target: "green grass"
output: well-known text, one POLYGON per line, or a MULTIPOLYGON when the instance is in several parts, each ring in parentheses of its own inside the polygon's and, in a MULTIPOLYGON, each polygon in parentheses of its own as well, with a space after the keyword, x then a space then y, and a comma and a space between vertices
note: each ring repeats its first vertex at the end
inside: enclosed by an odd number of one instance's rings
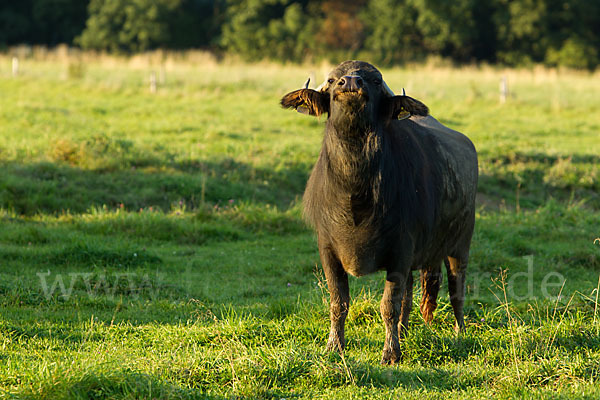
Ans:
POLYGON ((351 279, 352 306, 347 323, 348 346, 344 356, 324 352, 328 329, 328 297, 313 233, 302 222, 300 198, 319 149, 324 121, 280 109, 278 99, 286 92, 300 87, 311 71, 319 80, 329 67, 225 64, 166 60, 165 81, 154 95, 148 89, 149 72, 158 66, 138 60, 85 59, 75 75, 68 60, 21 60, 21 76, 10 77, 10 58, 0 57, 0 348, 0 397, 33 399, 156 399, 305 398, 339 399, 592 398, 600 397, 600 313, 597 306, 600 263, 600 220, 599 173, 600 81, 597 76, 543 70, 443 69, 424 66, 383 71, 389 86, 424 101, 439 120, 471 137, 481 155, 477 220, 468 275, 467 333, 457 337, 452 330, 453 316, 444 288, 432 327, 425 325, 414 307, 409 335, 402 343, 403 359, 398 367, 379 366, 384 333, 379 311, 383 274, 351 279), (512 94, 505 105, 498 102, 498 81, 506 74, 512 94))

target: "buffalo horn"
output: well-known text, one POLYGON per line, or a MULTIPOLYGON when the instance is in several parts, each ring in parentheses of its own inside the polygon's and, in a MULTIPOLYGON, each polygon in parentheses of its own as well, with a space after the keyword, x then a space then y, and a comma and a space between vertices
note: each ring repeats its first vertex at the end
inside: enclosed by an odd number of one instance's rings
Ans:
POLYGON ((382 84, 385 92, 391 97, 395 96, 393 92, 386 83, 385 81, 382 81, 382 84))

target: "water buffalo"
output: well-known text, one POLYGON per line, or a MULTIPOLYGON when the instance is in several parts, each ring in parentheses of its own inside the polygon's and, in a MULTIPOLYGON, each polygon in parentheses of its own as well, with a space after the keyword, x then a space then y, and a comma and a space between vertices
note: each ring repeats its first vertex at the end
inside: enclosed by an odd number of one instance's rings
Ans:
POLYGON ((446 264, 450 297, 455 317, 457 332, 464 329, 463 309, 465 290, 465 275, 475 218, 475 200, 478 172, 476 151, 471 141, 463 134, 445 127, 429 115, 428 107, 419 101, 405 95, 395 96, 382 79, 382 74, 373 66, 363 61, 346 61, 336 67, 318 90, 305 88, 288 93, 280 100, 283 107, 296 109, 315 116, 328 114, 321 151, 307 184, 303 199, 305 216, 317 232, 319 253, 330 293, 330 314, 331 326, 327 349, 342 351, 345 344, 344 326, 349 307, 348 274, 359 276, 382 270, 386 270, 386 281, 380 309, 386 330, 382 363, 395 364, 401 357, 399 340, 408 326, 408 319, 412 304, 413 269, 420 269, 423 292, 420 308, 426 323, 432 320, 441 279, 441 262, 446 264))

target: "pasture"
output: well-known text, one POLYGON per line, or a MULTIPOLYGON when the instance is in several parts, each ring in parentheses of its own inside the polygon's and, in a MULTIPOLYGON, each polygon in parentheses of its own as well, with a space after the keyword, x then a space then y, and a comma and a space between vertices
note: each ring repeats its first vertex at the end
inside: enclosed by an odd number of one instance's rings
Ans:
POLYGON ((390 87, 423 101, 441 122, 468 135, 479 151, 480 167, 477 219, 467 276, 466 333, 456 337, 445 282, 432 326, 426 326, 414 307, 409 335, 402 343, 403 359, 397 368, 379 365, 384 330, 379 313, 384 273, 351 280, 351 309, 346 326, 347 348, 344 356, 324 352, 329 328, 328 297, 314 235, 302 221, 301 194, 319 150, 324 121, 279 108, 280 96, 301 86, 311 72, 319 83, 330 66, 290 66, 217 62, 207 56, 191 54, 159 61, 153 56, 124 59, 101 57, 32 57, 20 61, 18 76, 11 76, 11 57, 0 58, 0 397, 32 399, 231 399, 236 398, 311 399, 598 398, 600 394, 600 311, 598 305, 600 238, 600 78, 594 75, 540 69, 510 70, 419 66, 381 70, 390 87), (504 105, 499 102, 498 84, 505 75, 510 93, 504 105), (152 70, 158 83, 155 94, 148 87, 152 70))

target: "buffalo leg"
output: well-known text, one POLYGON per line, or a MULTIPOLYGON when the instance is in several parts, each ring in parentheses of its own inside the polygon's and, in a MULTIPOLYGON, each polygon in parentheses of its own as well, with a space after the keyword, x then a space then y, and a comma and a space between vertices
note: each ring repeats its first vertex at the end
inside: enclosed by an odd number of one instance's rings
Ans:
POLYGON ((412 271, 409 271, 405 286, 404 295, 402 299, 401 313, 400 318, 399 335, 400 339, 404 338, 409 326, 409 318, 413 303, 413 278, 412 271))
POLYGON ((344 327, 349 308, 349 300, 350 302, 349 292, 348 277, 340 262, 328 246, 320 246, 319 247, 323 269, 325 274, 330 295, 330 317, 331 325, 329 337, 327 344, 327 350, 343 352, 345 344, 344 327))
POLYGON ((402 304, 402 299, 404 292, 407 279, 406 274, 392 273, 388 273, 386 279, 383 297, 382 297, 380 309, 383 321, 385 325, 386 333, 381 364, 394 364, 399 361, 401 355, 400 350, 398 326, 402 304))
POLYGON ((427 324, 431 323, 433 317, 433 313, 437 307, 437 298, 441 282, 441 261, 438 263, 434 264, 434 267, 426 267, 421 270, 420 276, 422 291, 422 297, 420 305, 420 310, 424 319, 427 324))
POLYGON ((449 292, 451 304, 452 305, 456 321, 455 330, 458 332, 462 332, 465 328, 463 306, 464 308, 465 292, 465 274, 467 265, 466 258, 457 258, 448 256, 445 262, 447 271, 449 292))

